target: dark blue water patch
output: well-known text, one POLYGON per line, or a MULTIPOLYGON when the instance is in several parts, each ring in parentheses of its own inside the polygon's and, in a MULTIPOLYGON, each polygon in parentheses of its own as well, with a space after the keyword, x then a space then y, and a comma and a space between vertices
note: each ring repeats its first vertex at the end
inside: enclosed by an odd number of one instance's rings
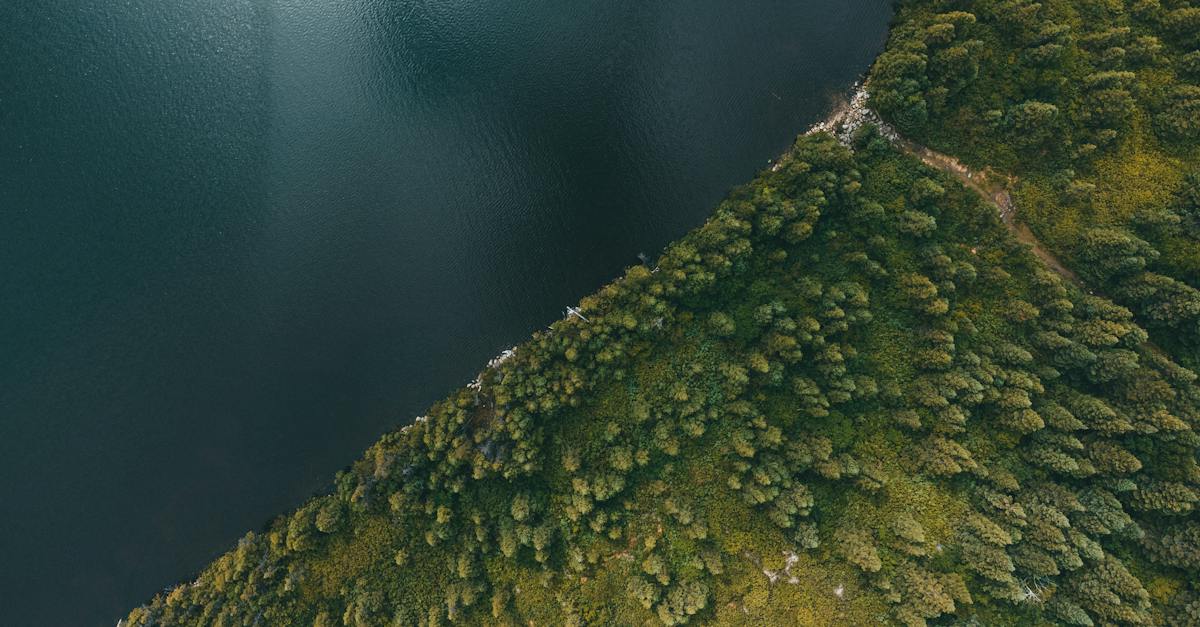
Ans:
POLYGON ((406 423, 432 401, 471 379, 486 360, 561 314, 561 310, 699 223, 730 187, 753 176, 860 74, 882 46, 891 9, 885 0, 732 3, 713 0, 460 3, 305 0, 195 2, 44 0, 0 5, 0 263, 0 555, 0 615, 13 624, 107 625, 164 586, 189 576, 251 528, 300 503, 383 432, 406 423))

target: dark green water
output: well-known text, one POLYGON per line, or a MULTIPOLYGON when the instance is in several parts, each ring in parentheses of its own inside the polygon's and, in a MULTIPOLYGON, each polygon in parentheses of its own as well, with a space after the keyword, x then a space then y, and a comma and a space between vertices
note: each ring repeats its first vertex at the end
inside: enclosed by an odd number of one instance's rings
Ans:
POLYGON ((125 610, 198 569, 247 531, 320 489, 380 433, 407 422, 432 401, 471 379, 487 359, 555 318, 570 304, 700 222, 730 186, 746 180, 824 111, 831 96, 857 78, 882 46, 890 10, 887 0, 462 2, 349 0, 42 0, 2 2, 0 48, 0 540, 0 624, 111 625, 125 610))

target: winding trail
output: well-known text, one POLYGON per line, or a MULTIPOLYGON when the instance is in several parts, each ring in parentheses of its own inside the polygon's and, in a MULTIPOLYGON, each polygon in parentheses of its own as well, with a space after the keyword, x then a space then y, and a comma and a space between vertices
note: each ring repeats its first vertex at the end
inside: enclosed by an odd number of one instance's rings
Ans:
POLYGON ((806 134, 822 132, 830 133, 844 145, 851 146, 856 131, 864 125, 872 125, 897 148, 933 168, 953 176, 966 187, 974 190, 997 207, 999 217, 1017 240, 1030 247, 1033 253, 1049 268, 1080 288, 1088 289, 1078 276, 1049 251, 1023 222, 1016 220, 1016 208, 1009 190, 1015 179, 1011 177, 1002 179, 991 170, 973 171, 953 157, 933 150, 903 137, 868 106, 869 96, 866 85, 857 85, 848 98, 839 98, 828 117, 810 128, 806 134))
POLYGON ((1086 287, 1077 275, 1067 267, 1045 247, 1025 224, 1016 219, 1016 208, 1008 188, 1013 179, 1001 181, 988 169, 975 172, 954 158, 906 139, 897 137, 892 142, 901 150, 919 159, 927 165, 955 177, 966 187, 974 190, 985 198, 989 199, 997 208, 1002 221, 1017 240, 1029 246, 1034 254, 1049 268, 1081 288, 1086 287))
MULTIPOLYGON (((1072 271, 1047 250, 1026 225, 1015 218, 1016 208, 1009 191, 1010 185, 1015 179, 1011 177, 1000 183, 991 170, 973 171, 954 158, 898 136, 894 132, 889 138, 898 149, 919 159, 927 165, 955 177, 966 187, 972 189, 991 201, 997 208, 1002 221, 1019 241, 1029 246, 1034 254, 1049 268, 1087 293, 1103 297, 1113 302, 1111 298, 1102 292, 1088 286, 1072 271)), ((1164 359, 1171 359, 1170 355, 1149 338, 1143 345, 1150 351, 1164 359)))
MULTIPOLYGON (((849 99, 842 99, 836 103, 829 116, 809 129, 806 134, 823 132, 831 134, 845 146, 852 146, 855 132, 864 125, 874 125, 883 137, 899 150, 918 159, 928 166, 952 176, 966 187, 975 191, 994 205, 1002 222, 1017 240, 1026 245, 1051 270, 1086 293, 1100 296, 1112 301, 1108 296, 1084 283, 1079 277, 1046 248, 1025 224, 1017 219, 1016 208, 1009 189, 1017 182, 1014 176, 1003 177, 988 168, 975 172, 953 157, 936 151, 903 137, 868 106, 869 96, 865 86, 858 84, 849 99)), ((1171 358, 1154 341, 1146 340, 1144 347, 1163 358, 1171 358)))

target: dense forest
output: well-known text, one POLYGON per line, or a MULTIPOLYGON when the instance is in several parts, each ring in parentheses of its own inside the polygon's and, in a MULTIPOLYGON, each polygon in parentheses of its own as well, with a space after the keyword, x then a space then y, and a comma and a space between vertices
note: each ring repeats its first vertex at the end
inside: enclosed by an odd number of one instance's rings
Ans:
POLYGON ((197 576, 131 611, 125 625, 280 625, 605 624, 1200 625, 1200 470, 1196 458, 1200 420, 1200 163, 1200 4, 1179 0, 985 0, 974 2, 900 1, 890 42, 869 75, 870 104, 896 131, 1010 182, 1021 220, 1083 280, 1064 279, 1013 237, 989 199, 906 153, 876 126, 864 125, 844 144, 825 132, 804 136, 768 171, 731 193, 705 224, 579 304, 578 311, 526 341, 409 426, 386 435, 334 481, 337 488, 249 535, 197 576))
POLYGON ((1155 340, 1189 368, 1200 367, 1200 155, 1200 3, 1181 0, 1054 1, 1009 0, 974 2, 902 2, 887 51, 879 58, 872 73, 872 101, 875 108, 904 134, 980 167, 989 166, 1014 177, 1023 221, 1087 279, 1090 287, 1130 309, 1155 340))

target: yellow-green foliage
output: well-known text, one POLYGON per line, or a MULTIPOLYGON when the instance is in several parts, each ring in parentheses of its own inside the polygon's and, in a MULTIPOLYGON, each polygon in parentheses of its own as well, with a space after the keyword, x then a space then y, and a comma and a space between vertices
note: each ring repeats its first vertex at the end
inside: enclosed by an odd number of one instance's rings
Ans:
POLYGON ((1151 210, 1171 205, 1186 170, 1184 161, 1137 141, 1131 141, 1117 152, 1098 159, 1094 166, 1094 173, 1080 179, 1095 184, 1096 188, 1089 204, 1066 202, 1048 181, 1036 178, 1022 186, 1018 199, 1021 215, 1042 239, 1059 250, 1070 251, 1082 231, 1101 225, 1127 225, 1139 211, 1151 210))
POLYGON ((311 577, 305 577, 305 582, 300 588, 303 596, 313 599, 335 596, 345 581, 357 578, 379 563, 381 556, 394 555, 394 550, 390 550, 402 537, 386 516, 365 515, 354 521, 354 535, 335 537, 324 550, 321 558, 311 562, 311 577))

